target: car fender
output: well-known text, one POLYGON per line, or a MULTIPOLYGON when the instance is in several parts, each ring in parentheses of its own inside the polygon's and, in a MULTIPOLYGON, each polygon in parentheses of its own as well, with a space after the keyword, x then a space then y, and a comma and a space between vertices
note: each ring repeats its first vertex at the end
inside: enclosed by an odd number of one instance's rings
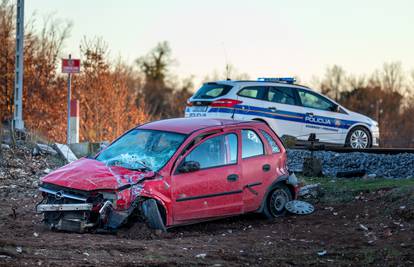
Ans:
POLYGON ((351 131, 353 129, 358 126, 365 127, 363 128, 367 129, 370 135, 371 141, 373 137, 373 134, 370 128, 370 126, 365 123, 359 122, 353 124, 347 129, 346 134, 346 138, 351 131))

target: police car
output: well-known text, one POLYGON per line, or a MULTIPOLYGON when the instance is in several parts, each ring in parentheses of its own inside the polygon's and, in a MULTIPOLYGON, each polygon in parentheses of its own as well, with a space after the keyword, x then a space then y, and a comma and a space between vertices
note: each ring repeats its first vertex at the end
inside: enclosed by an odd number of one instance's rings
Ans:
POLYGON ((308 87, 296 84, 294 78, 260 78, 256 81, 236 81, 230 80, 205 83, 187 102, 185 117, 198 117, 229 118, 237 120, 258 120, 266 122, 279 136, 288 135, 304 141, 308 140, 311 134, 315 134, 319 142, 344 145, 354 148, 367 148, 379 145, 379 130, 377 122, 366 116, 349 110, 329 98, 314 91, 308 87))

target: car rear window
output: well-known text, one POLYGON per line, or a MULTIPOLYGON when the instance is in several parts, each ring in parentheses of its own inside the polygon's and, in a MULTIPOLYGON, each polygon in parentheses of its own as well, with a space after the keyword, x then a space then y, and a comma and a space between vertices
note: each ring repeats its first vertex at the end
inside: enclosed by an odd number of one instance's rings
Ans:
POLYGON ((195 99, 211 99, 223 96, 227 94, 233 86, 221 84, 213 84, 207 83, 209 84, 204 84, 196 93, 194 96, 195 99))

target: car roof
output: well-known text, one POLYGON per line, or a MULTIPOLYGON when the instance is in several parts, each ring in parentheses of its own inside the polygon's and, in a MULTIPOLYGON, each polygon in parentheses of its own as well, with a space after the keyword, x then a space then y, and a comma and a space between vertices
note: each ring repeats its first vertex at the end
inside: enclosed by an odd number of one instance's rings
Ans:
POLYGON ((229 119, 201 118, 176 118, 172 119, 168 119, 151 122, 145 124, 137 127, 140 129, 157 130, 173 132, 185 134, 190 134, 196 131, 201 129, 212 128, 219 128, 238 125, 241 124, 246 124, 246 126, 256 124, 262 122, 256 121, 242 121, 229 119))
POLYGON ((290 87, 300 88, 313 91, 312 89, 304 85, 293 83, 280 82, 272 81, 267 81, 247 80, 218 80, 220 81, 208 82, 205 84, 217 84, 234 85, 236 84, 242 86, 252 85, 255 86, 259 85, 268 86, 274 86, 276 85, 290 87))

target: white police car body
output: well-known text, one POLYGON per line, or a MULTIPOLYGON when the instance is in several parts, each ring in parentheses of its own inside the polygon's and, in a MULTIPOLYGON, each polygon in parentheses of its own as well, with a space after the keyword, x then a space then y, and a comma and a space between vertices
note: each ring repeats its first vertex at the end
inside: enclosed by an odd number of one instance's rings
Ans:
POLYGON ((349 110, 329 98, 314 91, 307 87, 295 84, 293 78, 262 78, 257 81, 221 81, 206 83, 188 100, 185 112, 185 117, 205 117, 228 118, 239 120, 263 120, 280 136, 287 135, 294 136, 300 140, 308 140, 310 134, 314 133, 320 142, 345 145, 355 148, 365 148, 379 145, 379 132, 378 123, 366 116, 349 110))

